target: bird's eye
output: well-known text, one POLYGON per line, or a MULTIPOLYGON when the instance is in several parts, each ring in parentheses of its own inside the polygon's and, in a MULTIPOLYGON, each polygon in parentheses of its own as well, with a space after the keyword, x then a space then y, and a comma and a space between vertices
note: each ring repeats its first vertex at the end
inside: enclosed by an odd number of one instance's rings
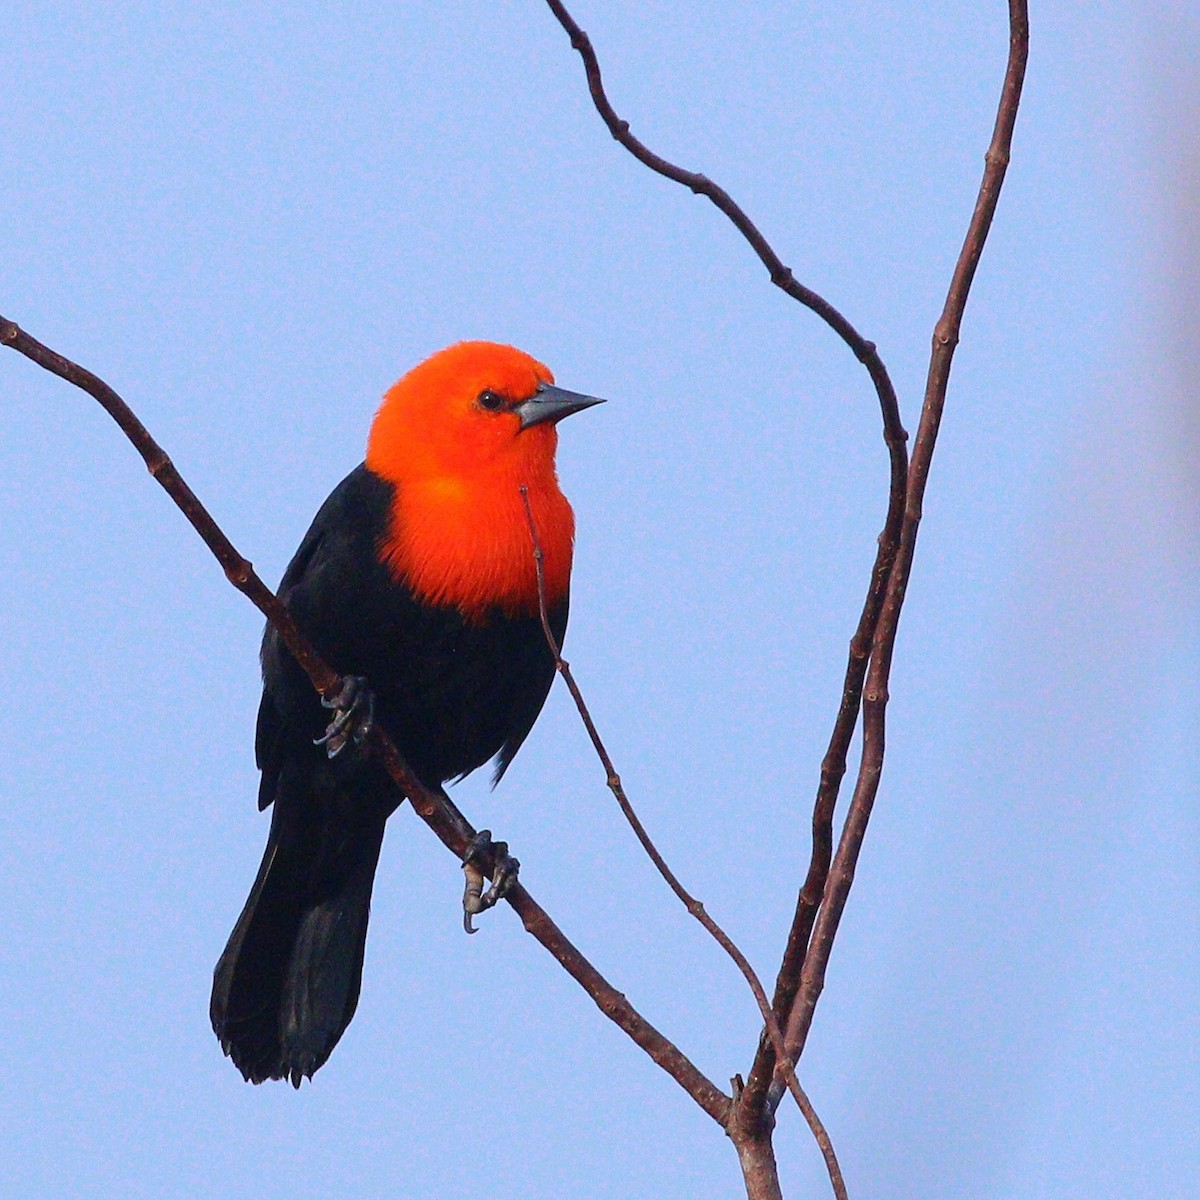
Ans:
POLYGON ((505 406, 505 401, 504 397, 495 391, 489 389, 482 391, 478 398, 478 402, 480 406, 489 411, 496 412, 501 410, 505 406))

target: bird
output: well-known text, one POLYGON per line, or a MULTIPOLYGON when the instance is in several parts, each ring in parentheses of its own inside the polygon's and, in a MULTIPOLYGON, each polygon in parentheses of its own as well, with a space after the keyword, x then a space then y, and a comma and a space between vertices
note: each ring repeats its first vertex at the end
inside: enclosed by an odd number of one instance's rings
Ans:
POLYGON ((555 673, 555 659, 541 622, 541 596, 558 645, 567 626, 574 533, 574 513, 558 484, 555 461, 558 421, 604 401, 557 387, 547 366, 513 346, 464 340, 417 364, 386 392, 370 427, 364 460, 329 494, 285 571, 277 594, 315 649, 346 681, 334 717, 269 623, 260 649, 263 685, 255 736, 259 811, 273 807, 267 843, 253 887, 215 968, 209 1016, 221 1047, 249 1083, 285 1078, 297 1087, 325 1063, 354 1015, 359 996, 373 883, 388 817, 404 797, 376 758, 359 745, 365 723, 379 721, 422 784, 435 790, 494 760, 493 787, 503 776, 540 713, 555 673), (534 548, 540 545, 543 582, 540 594, 534 548))

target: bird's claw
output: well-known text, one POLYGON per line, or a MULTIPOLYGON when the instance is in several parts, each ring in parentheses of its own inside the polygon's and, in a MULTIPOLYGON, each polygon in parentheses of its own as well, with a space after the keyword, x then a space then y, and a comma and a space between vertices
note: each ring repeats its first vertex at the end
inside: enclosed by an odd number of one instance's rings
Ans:
POLYGON ((464 857, 462 869, 466 880, 463 901, 464 929, 469 934, 476 932, 471 918, 494 906, 518 880, 519 861, 508 853, 507 842, 492 842, 490 831, 482 829, 472 840, 464 857), (490 866, 492 882, 485 892, 484 887, 487 870, 490 866))
POLYGON ((368 735, 374 723, 374 697, 364 677, 349 675, 343 678, 341 691, 332 698, 322 697, 321 703, 326 708, 334 710, 334 716, 328 725, 323 736, 314 740, 314 745, 324 745, 328 758, 333 759, 350 743, 361 745, 368 735))

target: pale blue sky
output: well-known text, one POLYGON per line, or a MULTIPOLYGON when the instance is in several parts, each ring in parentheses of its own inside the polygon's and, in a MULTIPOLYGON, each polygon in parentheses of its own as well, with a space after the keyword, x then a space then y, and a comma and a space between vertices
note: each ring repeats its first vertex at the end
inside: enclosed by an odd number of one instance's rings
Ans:
MULTIPOLYGON (((235 541, 273 584, 324 495, 359 459, 378 396, 419 357, 464 336, 512 341, 550 364, 562 384, 613 401, 563 427, 559 469, 579 526, 569 655, 642 817, 683 879, 772 978, 803 867, 812 794, 885 501, 885 461, 867 375, 821 325, 771 287, 747 247, 707 204, 646 172, 613 143, 589 105, 578 60, 542 4, 446 5, 32 4, 7 13, 0 63, 6 118, 0 146, 0 311, 111 382, 134 406, 235 541)), ((1035 4, 1033 54, 1009 181, 964 327, 893 675, 889 752, 880 799, 801 1075, 831 1130, 856 1200, 1130 1200, 1192 1196, 1200 1173, 1200 808, 1196 349, 1197 25, 1186 5, 1035 4)), ((11 354, 0 355, 0 627, 11 706, 0 778, 0 1028, 0 1191, 24 1197, 644 1197, 697 1200, 741 1194, 732 1148, 705 1115, 606 1020, 504 909, 469 941, 461 934, 457 867, 409 811, 397 813, 384 846, 359 1016, 312 1086, 250 1088, 220 1053, 206 1021, 211 973, 266 840, 251 753, 260 624, 94 402, 11 354)), ((725 184, 795 270, 880 344, 914 429, 930 334, 977 187, 1007 45, 1004 4, 878 5, 579 3, 616 105, 652 146, 725 184)), ((498 792, 473 777, 455 795, 469 816, 510 839, 531 890, 617 986, 721 1085, 748 1066, 758 1029, 753 1001, 729 964, 665 891, 618 815, 564 692, 557 691, 498 792)), ((786 1110, 776 1142, 789 1196, 826 1195, 819 1158, 795 1114, 786 1110)))

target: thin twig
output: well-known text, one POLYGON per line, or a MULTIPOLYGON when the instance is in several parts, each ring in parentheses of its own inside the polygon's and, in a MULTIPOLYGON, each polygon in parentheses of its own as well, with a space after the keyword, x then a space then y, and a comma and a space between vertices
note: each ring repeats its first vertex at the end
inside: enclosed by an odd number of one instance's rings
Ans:
MULTIPOLYGON (((879 400, 890 469, 889 503, 865 602, 852 639, 837 717, 822 766, 812 820, 813 844, 808 872, 801 889, 776 984, 773 1009, 784 1020, 792 1007, 808 942, 829 869, 833 837, 833 818, 849 749, 858 718, 870 650, 900 539, 907 481, 906 433, 902 425, 896 393, 874 343, 864 338, 840 312, 816 292, 800 284, 752 220, 724 189, 703 174, 683 169, 654 152, 631 132, 629 122, 618 115, 604 89, 598 58, 590 40, 560 0, 546 1, 583 61, 592 102, 614 138, 649 169, 709 199, 737 228, 766 268, 773 283, 824 321, 847 345, 868 370, 879 400)), ((748 1112, 761 1112, 775 1067, 775 1049, 765 1028, 740 1104, 748 1112)))
MULTIPOLYGON (((802 967, 830 867, 833 843, 833 820, 849 747, 856 726, 873 635, 881 611, 888 576, 899 544, 888 539, 887 528, 881 536, 867 597, 850 648, 842 695, 833 731, 821 766, 819 784, 812 817, 812 849, 808 872, 800 889, 776 983, 772 1009, 784 1021, 791 1010, 799 986, 802 967)), ((770 1038, 763 1035, 740 1102, 749 1112, 761 1112, 766 1104, 767 1091, 776 1069, 776 1050, 770 1038)), ((894 511, 903 512, 903 487, 898 505, 893 491, 889 507, 888 528, 894 511)))
MULTIPOLYGON (((689 893, 666 862, 633 808, 580 689, 549 623, 544 574, 544 556, 526 485, 521 485, 520 491, 532 540, 532 555, 535 566, 541 625, 557 671, 566 684, 606 774, 606 782, 630 826, 659 873, 686 909, 706 930, 736 965, 751 989, 774 1047, 780 1070, 823 1155, 837 1200, 847 1200, 845 1185, 831 1139, 797 1077, 792 1063, 786 1055, 783 1034, 760 980, 746 956, 708 912, 703 903, 689 893)), ((736 1104, 731 1110, 732 1117, 741 1106, 736 1104)))
MULTIPOLYGON (((787 1048, 793 1060, 801 1055, 821 991, 832 945, 853 879, 857 861, 878 788, 883 759, 888 681, 901 609, 910 576, 925 490, 946 397, 952 360, 973 278, 993 219, 1009 160, 1028 56, 1029 32, 1027 0, 1009 0, 1010 40, 1008 60, 992 139, 985 157, 985 167, 975 207, 952 278, 944 308, 935 330, 921 419, 914 444, 900 548, 888 584, 883 611, 875 635, 864 699, 864 737, 858 778, 805 961, 798 998, 788 1021, 787 1048)), ((780 1088, 772 1087, 772 1102, 778 1104, 780 1088)))
POLYGON ((873 342, 863 337, 837 309, 817 293, 798 282, 756 225, 724 189, 703 174, 682 168, 654 152, 631 132, 629 122, 618 115, 605 92, 597 56, 589 38, 560 0, 547 0, 548 5, 583 61, 593 103, 614 138, 649 169, 709 199, 734 225, 750 245, 767 270, 773 283, 813 312, 834 330, 867 368, 879 395, 888 436, 902 450, 906 436, 901 425, 897 398, 886 369, 873 342))
MULTIPOLYGON (((330 697, 343 686, 340 677, 315 651, 284 606, 255 573, 250 562, 241 556, 125 401, 103 380, 34 339, 11 321, 0 316, 0 344, 10 346, 40 366, 93 396, 116 422, 145 461, 151 473, 186 516, 222 566, 231 583, 250 598, 276 630, 319 692, 330 697)), ((568 939, 522 885, 516 883, 505 897, 531 933, 585 990, 601 1010, 681 1086, 709 1116, 724 1127, 731 1107, 730 1098, 705 1077, 674 1044, 647 1022, 568 939)), ((407 766, 379 722, 373 724, 369 743, 416 812, 460 861, 476 833, 440 792, 426 788, 407 766)))

